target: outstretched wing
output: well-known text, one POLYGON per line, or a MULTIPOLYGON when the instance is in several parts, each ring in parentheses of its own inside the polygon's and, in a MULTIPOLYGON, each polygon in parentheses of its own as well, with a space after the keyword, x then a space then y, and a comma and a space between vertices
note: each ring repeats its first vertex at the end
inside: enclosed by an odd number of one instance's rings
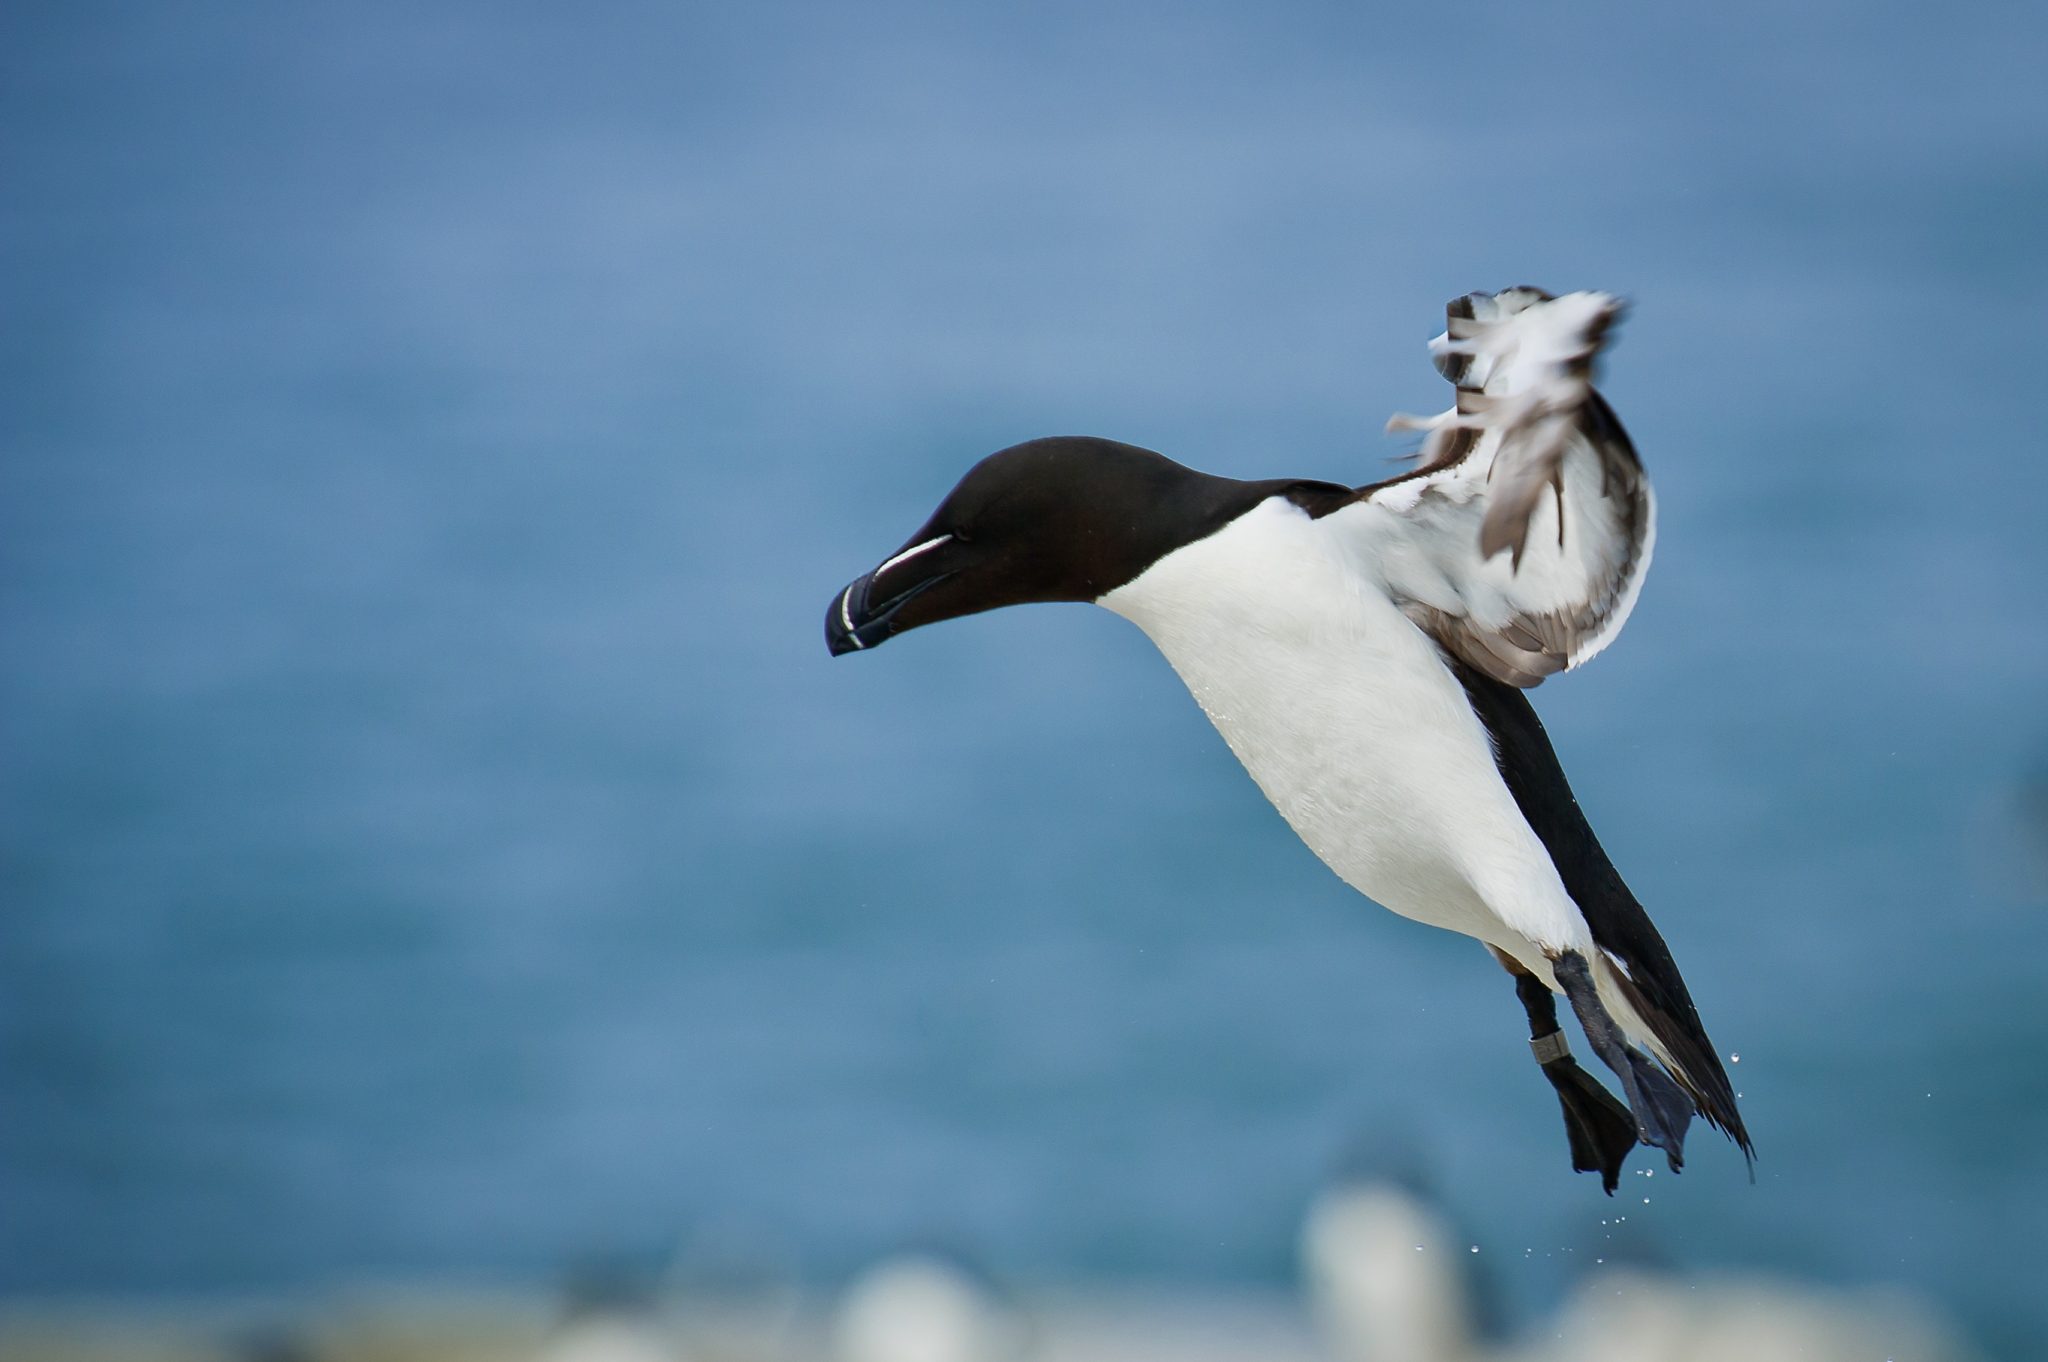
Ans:
POLYGON ((1593 657, 1613 639, 1634 605, 1654 544, 1654 498, 1638 457, 1615 414, 1591 385, 1593 362, 1624 305, 1610 294, 1583 292, 1556 297, 1526 287, 1491 295, 1471 294, 1449 303, 1447 332, 1430 343, 1438 367, 1457 389, 1453 408, 1430 418, 1395 416, 1388 428, 1426 431, 1417 466, 1403 475, 1360 490, 1358 502, 1338 513, 1357 524, 1358 540, 1403 611, 1450 653, 1499 681, 1524 688, 1593 657))

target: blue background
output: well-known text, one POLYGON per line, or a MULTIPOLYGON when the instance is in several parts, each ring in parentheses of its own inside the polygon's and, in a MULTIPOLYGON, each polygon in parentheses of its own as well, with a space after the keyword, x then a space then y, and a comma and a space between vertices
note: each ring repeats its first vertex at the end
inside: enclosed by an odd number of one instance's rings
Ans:
POLYGON ((1907 1285, 1940 1301, 2001 1356, 2048 1335, 2038 1271, 2048 1129, 2048 649, 2042 417, 2048 22, 2037 5, 1771 6, 1646 14, 1631 6, 609 5, 439 4, 11 5, 0 19, 0 858, 0 1293, 264 1293, 376 1276, 546 1278, 583 1256, 754 1263, 813 1284, 918 1238, 954 1244, 1009 1281, 1283 1283, 1306 1199, 1355 1142, 1406 1148, 1465 1219, 1509 1302, 1539 1311, 1596 1255, 1907 1285), (974 458, 1040 433, 1099 432, 1234 476, 1383 477, 1386 414, 1443 404, 1422 348, 1454 293, 1521 282, 1621 291, 1636 304, 1605 380, 1659 484, 1659 562, 1620 646, 1535 696, 1595 825, 1672 943, 1733 1073, 1761 1153, 1756 1180, 1705 1130, 1683 1179, 1629 1177, 1615 1203, 1573 1175, 1507 983, 1474 945, 1385 915, 1340 885, 1291 837, 1135 630, 1079 606, 1008 610, 831 662, 818 623, 832 591, 899 543, 974 458))

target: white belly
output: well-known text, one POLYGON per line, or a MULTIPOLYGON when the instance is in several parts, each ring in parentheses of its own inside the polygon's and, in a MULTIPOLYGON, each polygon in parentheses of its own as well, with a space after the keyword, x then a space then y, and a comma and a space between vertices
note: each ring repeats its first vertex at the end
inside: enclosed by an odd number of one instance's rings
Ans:
POLYGON ((1488 737, 1433 643, 1360 574, 1330 530, 1285 502, 1274 499, 1207 539, 1172 553, 1098 603, 1136 622, 1158 646, 1256 782, 1307 845, 1346 882, 1398 914, 1486 940, 1549 976, 1544 951, 1591 946, 1586 925, 1499 775, 1488 737))

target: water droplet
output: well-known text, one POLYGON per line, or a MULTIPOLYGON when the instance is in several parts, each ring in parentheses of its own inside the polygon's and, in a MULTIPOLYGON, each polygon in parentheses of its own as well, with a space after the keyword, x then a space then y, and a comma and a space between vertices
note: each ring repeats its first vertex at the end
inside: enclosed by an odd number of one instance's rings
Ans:
POLYGON ((1730 1059, 1730 1063, 1739 1063, 1741 1058, 1739 1054, 1731 1052, 1730 1059))
POLYGON ((1476 1244, 1470 1247, 1470 1253, 1476 1254, 1479 1252, 1479 1248, 1476 1244))
POLYGON ((1650 1204, 1650 1198, 1646 1196, 1643 1199, 1643 1204, 1650 1204))

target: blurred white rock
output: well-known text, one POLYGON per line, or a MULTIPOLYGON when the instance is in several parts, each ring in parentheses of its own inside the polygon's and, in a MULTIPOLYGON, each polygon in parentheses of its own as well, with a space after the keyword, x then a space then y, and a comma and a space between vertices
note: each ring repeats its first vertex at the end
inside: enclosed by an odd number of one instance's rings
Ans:
POLYGON ((883 1261, 852 1282, 835 1310, 831 1326, 833 1356, 837 1362, 1007 1362, 1022 1355, 1026 1335, 1020 1318, 966 1271, 935 1257, 916 1254, 883 1261))
POLYGON ((1344 1362, 1674 1362, 1961 1362, 1972 1356, 1934 1314, 1895 1294, 1841 1292, 1779 1280, 1673 1276, 1637 1269, 1608 1269, 1586 1280, 1552 1320, 1532 1323, 1516 1346, 1491 1349, 1479 1342, 1469 1284, 1470 1250, 1432 1204, 1389 1180, 1341 1184, 1320 1196, 1304 1223, 1302 1254, 1308 1299, 1329 1350, 1344 1362))
POLYGON ((1881 1293, 1844 1293, 1763 1280, 1683 1279, 1633 1270, 1602 1272, 1587 1280, 1560 1314, 1549 1356, 1584 1362, 1871 1362, 1962 1362, 1970 1353, 1931 1314, 1903 1299, 1881 1293))
POLYGON ((688 1356, 676 1340, 647 1319, 619 1314, 594 1314, 565 1325, 540 1351, 537 1362, 688 1362, 688 1356))
POLYGON ((1332 1351, 1345 1362, 1459 1362, 1474 1355, 1473 1312, 1462 1245, 1457 1243, 1447 1222, 1432 1206, 1391 1182, 1343 1183, 1323 1193, 1311 1208, 1303 1230, 1302 1257, 1310 1305, 1332 1351))

